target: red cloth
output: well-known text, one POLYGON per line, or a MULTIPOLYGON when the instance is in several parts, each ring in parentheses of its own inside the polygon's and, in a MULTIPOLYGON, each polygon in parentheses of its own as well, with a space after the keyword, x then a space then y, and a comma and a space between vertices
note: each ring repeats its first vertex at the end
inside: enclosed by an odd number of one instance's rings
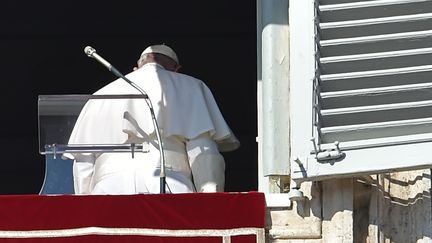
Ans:
MULTIPOLYGON (((250 227, 259 228, 265 228, 265 199, 263 193, 193 193, 187 194, 125 195, 76 196, 72 195, 50 196, 31 195, 17 196, 0 196, 0 232, 9 230, 18 231, 43 230, 74 229, 85 227, 128 228, 169 229, 181 230, 198 229, 230 229, 250 227)), ((86 235, 60 238, 26 239, 0 239, 0 242, 200 242, 222 242, 220 237, 201 238, 163 237, 153 237, 129 235, 124 236, 86 235)), ((234 242, 255 242, 255 236, 237 236, 232 238, 234 242)))

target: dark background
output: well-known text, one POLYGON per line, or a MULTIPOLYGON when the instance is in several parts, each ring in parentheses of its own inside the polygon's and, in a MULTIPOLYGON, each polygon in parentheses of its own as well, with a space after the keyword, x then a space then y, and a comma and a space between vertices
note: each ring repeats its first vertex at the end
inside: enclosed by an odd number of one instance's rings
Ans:
POLYGON ((0 83, 2 113, 0 131, 0 143, 2 151, 0 174, 0 194, 33 194, 39 192, 44 179, 45 159, 38 151, 37 110, 38 95, 62 94, 90 94, 116 78, 93 59, 88 58, 83 52, 84 46, 91 45, 105 58, 124 74, 130 72, 143 49, 149 45, 164 43, 172 47, 177 53, 184 69, 180 71, 203 80, 211 89, 228 123, 243 145, 239 150, 224 154, 227 166, 226 177, 226 191, 248 191, 257 189, 256 96, 256 2, 251 0, 187 1, 55 1, 8 0, 0 2, 0 65, 2 73, 2 79, 0 83))

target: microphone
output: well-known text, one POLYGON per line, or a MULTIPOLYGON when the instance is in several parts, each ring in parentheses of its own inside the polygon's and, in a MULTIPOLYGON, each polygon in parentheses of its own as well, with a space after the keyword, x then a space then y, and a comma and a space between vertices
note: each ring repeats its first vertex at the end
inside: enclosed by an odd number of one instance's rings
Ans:
POLYGON ((88 46, 84 48, 84 51, 87 56, 95 59, 103 65, 110 71, 112 71, 113 66, 107 61, 96 53, 96 50, 90 46, 88 46))
MULTIPOLYGON (((119 78, 123 79, 124 80, 130 84, 133 85, 131 81, 128 79, 112 65, 107 61, 99 55, 97 54, 95 49, 90 46, 86 46, 84 49, 84 52, 87 56, 96 60, 102 64, 104 66, 111 72, 119 78)), ((147 96, 147 94, 144 95, 147 96)))

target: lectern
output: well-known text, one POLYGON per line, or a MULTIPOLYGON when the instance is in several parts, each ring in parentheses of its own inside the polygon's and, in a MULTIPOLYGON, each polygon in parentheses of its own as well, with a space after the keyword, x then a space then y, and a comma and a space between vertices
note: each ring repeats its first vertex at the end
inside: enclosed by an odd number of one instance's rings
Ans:
MULTIPOLYGON (((90 105, 96 106, 107 104, 107 100, 111 104, 123 104, 126 102, 136 102, 145 98, 143 95, 40 95, 38 98, 38 121, 39 143, 39 152, 46 157, 46 164, 44 182, 39 194, 70 194, 74 193, 73 189, 72 166, 72 160, 68 158, 67 154, 82 153, 102 153, 106 152, 131 153, 131 156, 139 152, 148 152, 148 147, 146 143, 108 143, 102 139, 97 143, 81 142, 83 143, 70 143, 70 137, 78 119, 89 114, 83 114, 86 107, 90 105)), ((142 110, 147 109, 143 100, 142 110)), ((102 138, 105 134, 95 134, 102 138)), ((101 124, 105 122, 102 117, 101 124)), ((96 117, 99 114, 91 114, 96 117)))

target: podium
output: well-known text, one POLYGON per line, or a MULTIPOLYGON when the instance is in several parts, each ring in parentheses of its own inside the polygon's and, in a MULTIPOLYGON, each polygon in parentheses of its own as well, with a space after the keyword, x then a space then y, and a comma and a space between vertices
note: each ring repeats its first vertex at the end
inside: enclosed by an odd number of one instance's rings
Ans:
MULTIPOLYGON (((108 100, 112 103, 143 99, 144 95, 40 95, 38 98, 38 122, 39 144, 39 152, 43 155, 45 155, 46 165, 44 181, 40 194, 73 194, 72 165, 72 160, 67 158, 64 154, 79 153, 99 153, 108 152, 131 153, 131 157, 135 152, 146 152, 148 144, 120 143, 115 144, 93 143, 70 144, 69 139, 77 120, 85 106, 90 104, 95 105, 101 102, 108 100)), ((143 111, 147 108, 143 105, 143 111)))

